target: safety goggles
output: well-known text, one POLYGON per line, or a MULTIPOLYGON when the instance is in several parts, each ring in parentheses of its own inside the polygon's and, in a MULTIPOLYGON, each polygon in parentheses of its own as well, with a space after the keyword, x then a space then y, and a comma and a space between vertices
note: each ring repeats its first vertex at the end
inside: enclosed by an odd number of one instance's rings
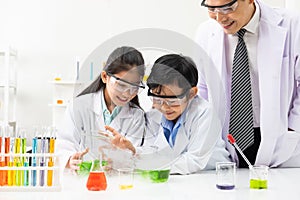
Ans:
POLYGON ((141 81, 140 84, 133 83, 120 78, 110 73, 107 73, 107 74, 110 78, 110 84, 118 91, 122 93, 126 93, 128 90, 131 95, 140 93, 145 87, 145 86, 141 81))
POLYGON ((148 91, 148 95, 153 103, 154 104, 159 105, 157 106, 162 106, 164 102, 167 106, 172 107, 176 107, 182 105, 182 104, 185 99, 186 95, 189 90, 188 90, 183 93, 179 95, 173 96, 157 95, 153 93, 152 92, 149 88, 148 91))
POLYGON ((206 7, 208 10, 208 12, 213 13, 218 13, 226 15, 227 14, 231 13, 235 11, 238 5, 238 0, 234 0, 226 4, 217 6, 211 6, 206 4, 205 1, 207 0, 203 0, 201 4, 201 6, 206 7))

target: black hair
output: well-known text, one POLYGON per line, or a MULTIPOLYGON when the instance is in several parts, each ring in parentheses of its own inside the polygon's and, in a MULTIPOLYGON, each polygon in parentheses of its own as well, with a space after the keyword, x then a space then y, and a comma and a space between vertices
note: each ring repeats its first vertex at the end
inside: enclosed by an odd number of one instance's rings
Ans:
MULTIPOLYGON (((103 70, 104 71, 111 74, 115 74, 119 73, 123 71, 128 71, 136 67, 138 72, 139 73, 141 77, 143 77, 145 72, 144 60, 142 55, 139 51, 132 47, 127 46, 123 46, 116 49, 110 54, 108 58, 105 66, 103 70)), ((95 81, 94 81, 85 89, 77 96, 79 96, 91 93, 94 93, 98 91, 103 88, 103 90, 106 86, 106 84, 102 81, 101 77, 101 73, 95 81)), ((137 94, 130 102, 140 107, 139 102, 137 94)))
POLYGON ((181 55, 177 54, 167 54, 157 59, 152 67, 151 72, 147 80, 147 85, 150 89, 161 88, 162 85, 176 84, 185 91, 193 87, 197 86, 198 80, 198 72, 195 64, 192 59, 186 56, 181 55))

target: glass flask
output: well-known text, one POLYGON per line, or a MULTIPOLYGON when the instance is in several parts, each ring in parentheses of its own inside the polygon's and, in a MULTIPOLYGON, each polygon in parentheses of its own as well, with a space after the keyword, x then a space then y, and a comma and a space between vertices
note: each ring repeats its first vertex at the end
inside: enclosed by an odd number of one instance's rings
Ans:
POLYGON ((94 159, 92 162, 91 170, 90 171, 86 186, 88 190, 93 191, 97 191, 106 190, 107 186, 107 183, 105 173, 103 169, 102 170, 102 165, 99 164, 102 163, 102 156, 99 156, 100 159, 94 159))

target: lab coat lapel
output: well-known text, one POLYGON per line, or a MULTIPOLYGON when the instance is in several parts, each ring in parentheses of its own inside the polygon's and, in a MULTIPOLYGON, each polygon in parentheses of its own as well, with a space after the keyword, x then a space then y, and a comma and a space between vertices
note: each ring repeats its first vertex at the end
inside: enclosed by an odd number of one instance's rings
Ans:
POLYGON ((260 104, 260 118, 261 116, 260 124, 262 136, 261 143, 256 161, 256 164, 264 163, 265 164, 270 164, 276 142, 276 138, 285 130, 282 130, 280 118, 280 84, 282 60, 283 56, 284 44, 286 37, 286 30, 278 26, 282 19, 280 16, 269 10, 266 10, 263 4, 259 3, 262 13, 263 13, 260 20, 259 33, 259 37, 257 49, 257 62, 259 78, 260 104), (271 135, 267 142, 263 136, 267 134, 271 135))
POLYGON ((133 117, 133 113, 132 113, 128 104, 125 104, 127 105, 123 106, 120 112, 113 120, 110 125, 110 126, 114 127, 117 131, 121 133, 122 132, 126 133, 128 129, 131 125, 130 122, 132 122, 135 120, 127 120, 127 122, 129 122, 130 123, 124 124, 124 122, 127 119, 129 119, 133 117))
POLYGON ((187 134, 184 128, 184 127, 183 123, 178 130, 178 132, 176 136, 175 143, 173 149, 175 155, 179 155, 183 153, 185 149, 188 144, 189 141, 188 138, 187 134))
POLYGON ((103 90, 99 91, 101 92, 95 93, 93 95, 93 105, 92 109, 96 116, 97 124, 99 124, 99 128, 100 130, 104 130, 105 122, 104 124, 103 111, 101 105, 101 97, 103 90))
POLYGON ((215 110, 218 110, 219 116, 222 121, 224 125, 225 121, 224 115, 225 117, 225 111, 228 105, 228 95, 224 92, 230 90, 225 90, 228 86, 228 79, 226 63, 225 54, 225 45, 220 44, 225 44, 224 39, 225 35, 222 29, 218 28, 215 28, 211 35, 209 39, 209 43, 208 48, 211 48, 206 52, 210 52, 210 55, 208 55, 214 62, 212 66, 206 67, 205 73, 208 73, 208 76, 205 77, 210 79, 206 81, 209 83, 207 84, 209 93, 209 100, 214 106, 215 110), (224 105, 225 102, 225 107, 224 105))

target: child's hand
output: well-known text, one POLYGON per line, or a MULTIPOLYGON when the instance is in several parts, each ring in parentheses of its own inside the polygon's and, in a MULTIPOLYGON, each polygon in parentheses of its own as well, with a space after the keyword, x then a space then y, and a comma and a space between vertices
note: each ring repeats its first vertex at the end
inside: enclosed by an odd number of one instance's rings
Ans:
POLYGON ((70 157, 68 163, 67 162, 66 168, 70 168, 72 171, 76 171, 79 170, 79 166, 78 165, 82 162, 82 158, 87 152, 88 154, 89 149, 87 147, 84 151, 75 153, 75 154, 70 157))
POLYGON ((114 129, 113 128, 109 126, 105 126, 106 129, 112 133, 114 137, 111 139, 111 143, 115 146, 121 149, 127 149, 131 150, 134 155, 136 152, 135 148, 134 147, 130 141, 128 140, 114 129))

